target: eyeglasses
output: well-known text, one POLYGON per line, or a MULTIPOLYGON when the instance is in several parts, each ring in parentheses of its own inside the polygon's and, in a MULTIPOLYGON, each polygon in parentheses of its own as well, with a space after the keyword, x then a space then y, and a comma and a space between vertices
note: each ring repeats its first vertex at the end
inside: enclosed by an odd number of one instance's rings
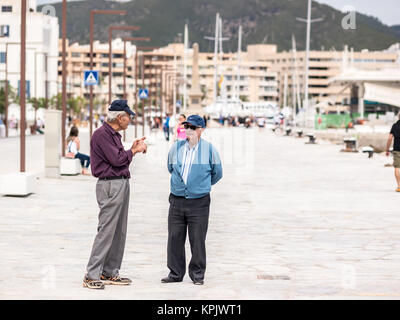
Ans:
POLYGON ((187 129, 196 130, 198 127, 191 125, 186 123, 185 125, 184 123, 184 128, 187 129))

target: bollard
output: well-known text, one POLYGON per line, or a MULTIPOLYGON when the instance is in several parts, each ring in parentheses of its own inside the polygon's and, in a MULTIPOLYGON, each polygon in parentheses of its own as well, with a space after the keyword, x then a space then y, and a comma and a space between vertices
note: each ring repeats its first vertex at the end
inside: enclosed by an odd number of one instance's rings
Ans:
POLYGON ((308 133, 307 136, 309 139, 308 143, 307 141, 306 144, 316 144, 316 140, 315 135, 314 133, 308 133))
POLYGON ((291 132, 291 128, 285 128, 286 134, 286 136, 290 136, 291 132))
POLYGON ((363 147, 362 150, 363 153, 368 153, 368 158, 372 158, 374 153, 374 151, 373 147, 369 146, 365 146, 367 147, 363 147))
POLYGON ((303 130, 300 129, 296 131, 299 139, 300 138, 301 138, 303 134, 303 130))
POLYGON ((343 139, 343 140, 345 144, 345 149, 342 149, 341 152, 358 152, 358 150, 356 148, 357 139, 353 137, 347 137, 343 139))

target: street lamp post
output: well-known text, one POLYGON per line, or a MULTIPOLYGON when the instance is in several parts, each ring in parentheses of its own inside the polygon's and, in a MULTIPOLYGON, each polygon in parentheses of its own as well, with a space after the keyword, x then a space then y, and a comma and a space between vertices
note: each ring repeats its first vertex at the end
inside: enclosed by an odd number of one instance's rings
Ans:
POLYGON ((26 72, 25 68, 26 62, 26 19, 27 5, 26 0, 21 0, 21 35, 20 72, 20 119, 21 117, 20 126, 20 172, 25 172, 25 145, 26 113, 26 72))
MULTIPOLYGON (((142 76, 142 85, 144 88, 145 76, 145 62, 144 64, 146 57, 143 51, 142 56, 141 62, 142 76)), ((144 102, 142 105, 142 123, 143 121, 142 130, 142 134, 144 137, 145 133, 145 127, 146 115, 144 106, 144 102)), ((146 46, 148 47, 140 46, 142 47, 137 47, 137 50, 143 50, 141 51, 147 50, 147 51, 156 49, 159 47, 155 47, 151 46, 152 47, 146 46)), ((150 68, 149 87, 149 92, 150 94, 151 74, 151 61, 150 64, 150 68)), ((151 95, 149 95, 147 99, 148 100, 150 99, 151 95)), ((150 102, 150 107, 151 105, 151 100, 150 102)))
POLYGON ((296 19, 296 20, 307 23, 306 40, 306 47, 305 68, 305 83, 304 104, 303 108, 304 107, 306 115, 307 116, 308 109, 309 105, 309 62, 310 42, 311 26, 311 24, 315 22, 323 21, 323 18, 311 19, 312 7, 312 0, 308 0, 307 17, 307 19, 297 18, 296 19))
POLYGON ((167 76, 171 74, 171 75, 175 73, 172 70, 174 69, 169 66, 164 66, 166 67, 161 68, 161 86, 162 106, 162 113, 166 113, 165 114, 169 112, 168 103, 168 81, 167 76))
POLYGON ((124 64, 123 81, 124 99, 127 99, 126 86, 126 46, 126 42, 143 41, 150 41, 151 39, 147 37, 125 37, 127 38, 123 38, 124 46, 124 64))
MULTIPOLYGON (((171 110, 171 106, 173 103, 173 90, 174 92, 172 85, 173 87, 174 76, 175 78, 175 72, 167 74, 167 92, 168 110, 169 112, 173 111, 173 109, 171 110), (172 97, 171 94, 171 90, 172 92, 172 97)), ((173 105, 172 107, 173 108, 173 105)))
MULTIPOLYGON (((126 50, 126 42, 139 41, 150 41, 150 38, 146 37, 125 37, 127 38, 123 38, 124 46, 124 55, 123 59, 124 63, 123 80, 123 97, 126 101, 127 97, 126 84, 126 67, 127 69, 126 62, 127 62, 126 55, 127 55, 126 50)), ((135 138, 137 135, 137 122, 135 119, 135 138)), ((124 142, 126 139, 126 130, 124 130, 124 142)), ((136 69, 136 61, 135 63, 135 71, 136 69)), ((135 78, 136 76, 136 71, 135 73, 135 78)))
POLYGON ((109 75, 108 102, 110 106, 112 99, 112 34, 114 30, 128 30, 135 31, 140 30, 140 27, 136 26, 110 26, 109 29, 109 75))
POLYGON ((5 123, 6 137, 8 137, 8 47, 9 43, 6 43, 6 52, 5 77, 5 123))
POLYGON ((62 7, 62 156, 65 156, 65 152, 66 146, 65 147, 66 133, 66 104, 67 100, 66 87, 66 72, 67 72, 66 68, 67 64, 66 59, 66 23, 67 9, 67 5, 66 0, 63 0, 62 7))
MULTIPOLYGON (((109 15, 125 15, 127 12, 123 10, 91 10, 90 15, 90 68, 92 71, 93 67, 93 41, 94 17, 96 14, 109 15)), ((90 86, 89 101, 90 114, 89 118, 90 124, 90 139, 92 136, 93 112, 93 86, 90 86)))

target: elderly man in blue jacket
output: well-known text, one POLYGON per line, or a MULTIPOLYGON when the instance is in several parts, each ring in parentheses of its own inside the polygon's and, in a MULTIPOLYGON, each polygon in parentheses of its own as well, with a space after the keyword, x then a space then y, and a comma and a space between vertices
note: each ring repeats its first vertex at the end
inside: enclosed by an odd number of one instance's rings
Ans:
POLYGON ((194 284, 203 286, 206 267, 206 248, 205 243, 208 226, 209 215, 211 186, 217 183, 222 177, 222 166, 218 152, 210 143, 200 138, 205 127, 204 119, 197 115, 190 115, 184 123, 187 139, 175 142, 168 155, 168 169, 171 174, 171 192, 169 198, 170 203, 168 221, 168 233, 167 264, 170 271, 169 275, 160 281, 164 283, 181 282, 186 272, 185 244, 187 231, 188 232, 192 256, 188 267, 189 275, 194 284))

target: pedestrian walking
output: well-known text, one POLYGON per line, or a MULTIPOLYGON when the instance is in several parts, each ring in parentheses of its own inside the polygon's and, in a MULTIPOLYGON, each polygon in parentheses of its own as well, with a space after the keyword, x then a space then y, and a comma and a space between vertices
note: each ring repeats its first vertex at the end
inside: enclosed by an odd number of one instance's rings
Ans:
POLYGON ((185 128, 183 124, 184 121, 186 121, 186 117, 185 114, 181 114, 179 117, 178 122, 175 128, 174 133, 175 140, 186 140, 186 137, 185 128))
POLYGON ((390 152, 390 148, 392 144, 392 143, 394 139, 393 148, 393 156, 394 160, 393 165, 395 169, 395 176, 397 183, 397 187, 396 192, 400 192, 400 112, 399 115, 399 119, 392 127, 388 138, 386 150, 386 155, 389 156, 390 152))
POLYGON ((185 123, 187 140, 175 142, 168 155, 168 169, 171 174, 171 192, 169 197, 168 234, 167 257, 167 265, 170 271, 169 275, 160 281, 164 283, 181 282, 186 272, 185 243, 188 232, 192 256, 188 267, 189 275, 194 284, 203 285, 206 268, 206 248, 205 243, 208 226, 210 205, 210 196, 211 186, 216 184, 222 177, 222 167, 219 155, 214 146, 201 138, 205 125, 203 118, 197 115, 190 115, 185 123))
POLYGON ((97 177, 96 192, 97 201, 100 209, 98 227, 87 268, 87 272, 83 281, 83 286, 92 289, 104 289, 104 284, 119 285, 131 285, 131 280, 127 278, 122 278, 119 273, 123 257, 127 231, 127 223, 130 193, 130 175, 129 166, 136 153, 146 153, 147 147, 144 142, 145 137, 135 141, 129 150, 124 150, 119 131, 127 129, 131 119, 135 114, 129 107, 126 100, 114 100, 108 110, 107 121, 98 129, 94 132, 91 141, 91 154, 92 164, 91 168, 93 176, 97 177))
POLYGON ((166 141, 169 141, 170 131, 169 127, 170 117, 168 113, 166 116, 166 117, 165 121, 163 125, 163 129, 166 141))

